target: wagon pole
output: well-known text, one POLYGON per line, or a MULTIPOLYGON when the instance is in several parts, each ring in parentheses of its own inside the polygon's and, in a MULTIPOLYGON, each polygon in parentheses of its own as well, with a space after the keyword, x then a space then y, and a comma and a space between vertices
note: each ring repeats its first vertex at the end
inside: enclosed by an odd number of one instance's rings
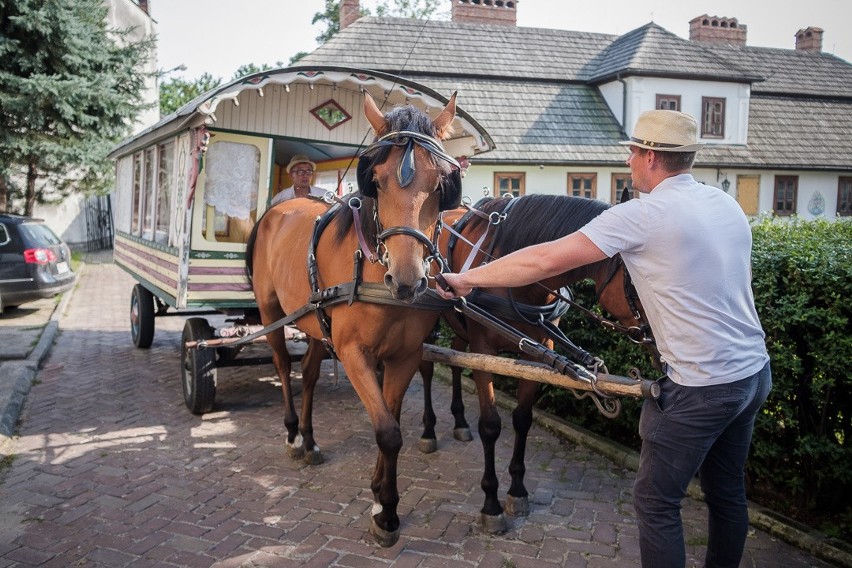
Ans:
MULTIPOLYGON (((456 351, 430 344, 423 344, 423 359, 452 366, 477 370, 510 377, 535 381, 574 390, 593 391, 592 384, 579 378, 557 372, 545 364, 496 356, 456 351)), ((637 398, 654 398, 654 393, 659 391, 656 382, 641 378, 637 373, 637 379, 599 372, 596 375, 597 381, 595 387, 599 392, 609 396, 627 396, 637 398)))

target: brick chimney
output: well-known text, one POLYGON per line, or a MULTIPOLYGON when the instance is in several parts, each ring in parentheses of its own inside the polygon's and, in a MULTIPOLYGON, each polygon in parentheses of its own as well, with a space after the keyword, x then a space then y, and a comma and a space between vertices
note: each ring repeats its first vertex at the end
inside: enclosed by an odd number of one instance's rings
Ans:
POLYGON ((149 14, 149 4, 148 0, 137 0, 138 6, 147 14, 149 14))
POLYGON ((822 52, 822 38, 824 31, 823 29, 811 26, 804 29, 800 29, 796 34, 796 50, 799 50, 811 52, 822 52))
POLYGON ((360 9, 359 0, 341 0, 339 11, 339 28, 342 30, 353 23, 360 18, 360 9))
POLYGON ((491 25, 500 25, 517 26, 517 6, 518 0, 452 0, 452 22, 473 23, 491 25))
POLYGON ((736 46, 746 46, 747 26, 739 24, 736 18, 731 18, 705 15, 697 17, 690 21, 690 40, 695 41, 718 44, 724 44, 736 46))

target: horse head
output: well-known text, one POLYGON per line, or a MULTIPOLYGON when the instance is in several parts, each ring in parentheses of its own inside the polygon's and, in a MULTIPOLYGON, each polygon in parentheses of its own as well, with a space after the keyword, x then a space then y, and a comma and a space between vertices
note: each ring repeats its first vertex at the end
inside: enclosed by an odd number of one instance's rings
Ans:
POLYGON ((443 151, 440 141, 449 136, 456 109, 454 94, 434 122, 422 111, 411 105, 396 107, 383 115, 370 95, 365 92, 365 114, 376 135, 376 139, 361 155, 358 167, 358 184, 362 195, 373 198, 379 259, 386 268, 384 281, 394 298, 411 303, 427 290, 428 258, 435 252, 435 245, 427 235, 434 235, 441 210, 456 207, 462 193, 458 163, 443 151))

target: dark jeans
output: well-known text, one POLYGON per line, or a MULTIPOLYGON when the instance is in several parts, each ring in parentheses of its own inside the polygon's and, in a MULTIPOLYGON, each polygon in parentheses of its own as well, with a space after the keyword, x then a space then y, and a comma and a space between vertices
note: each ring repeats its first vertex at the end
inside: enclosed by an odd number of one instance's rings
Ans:
POLYGON ((770 366, 768 362, 761 371, 748 378, 728 384, 703 387, 683 387, 666 378, 661 380, 661 395, 658 400, 645 399, 640 420, 640 434, 643 441, 638 472, 634 487, 634 501, 639 523, 641 559, 643 568, 683 568, 685 564, 685 548, 680 507, 690 481, 698 474, 709 511, 709 536, 705 568, 735 568, 739 566, 748 529, 748 515, 744 481, 744 469, 750 446, 755 416, 768 395, 772 383, 770 366))

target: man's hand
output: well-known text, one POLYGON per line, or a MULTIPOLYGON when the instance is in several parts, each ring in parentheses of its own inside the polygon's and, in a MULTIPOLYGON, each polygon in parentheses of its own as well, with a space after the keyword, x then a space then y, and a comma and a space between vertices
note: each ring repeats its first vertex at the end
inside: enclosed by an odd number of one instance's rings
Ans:
POLYGON ((444 273, 436 275, 436 291, 441 297, 448 300, 466 296, 472 291, 472 288, 466 287, 462 284, 462 276, 455 273, 444 273))

